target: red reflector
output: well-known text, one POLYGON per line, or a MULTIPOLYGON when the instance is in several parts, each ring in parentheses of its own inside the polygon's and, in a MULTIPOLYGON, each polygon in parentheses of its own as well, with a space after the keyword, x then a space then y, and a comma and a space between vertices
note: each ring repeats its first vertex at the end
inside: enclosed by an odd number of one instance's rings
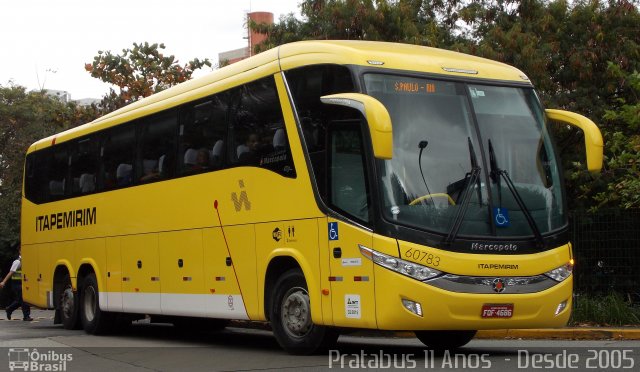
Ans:
POLYGON ((329 281, 343 281, 343 277, 339 276, 330 276, 329 279, 329 281))

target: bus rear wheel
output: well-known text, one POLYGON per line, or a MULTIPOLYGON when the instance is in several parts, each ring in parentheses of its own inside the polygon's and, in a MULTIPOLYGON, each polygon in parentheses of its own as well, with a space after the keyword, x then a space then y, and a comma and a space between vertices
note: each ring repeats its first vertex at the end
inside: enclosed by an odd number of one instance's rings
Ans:
POLYGON ((311 307, 306 282, 302 273, 299 269, 293 269, 286 272, 277 280, 272 295, 273 300, 270 312, 270 318, 274 334, 281 347, 289 353, 299 355, 307 355, 323 351, 336 342, 339 333, 334 329, 313 324, 311 317, 311 307))
POLYGON ((61 321, 65 329, 73 330, 74 329, 81 329, 81 324, 79 316, 78 296, 79 292, 74 292, 68 275, 66 275, 63 280, 62 289, 59 296, 58 307, 57 311, 59 311, 61 321))
POLYGON ((94 273, 91 273, 86 276, 82 282, 82 287, 80 301, 80 316, 84 330, 90 334, 104 334, 113 325, 114 317, 114 313, 105 312, 100 309, 99 302, 99 292, 96 278, 94 273))
POLYGON ((416 331, 415 334, 418 339, 429 348, 437 350, 451 350, 459 348, 467 344, 473 339, 477 332, 476 330, 436 330, 432 331, 416 331))

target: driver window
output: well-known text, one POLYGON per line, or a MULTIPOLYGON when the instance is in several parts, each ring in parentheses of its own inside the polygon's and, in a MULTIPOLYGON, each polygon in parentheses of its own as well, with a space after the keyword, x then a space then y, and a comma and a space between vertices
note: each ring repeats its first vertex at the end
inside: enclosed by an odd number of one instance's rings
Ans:
POLYGON ((365 223, 370 221, 369 194, 365 169, 365 162, 362 135, 359 121, 347 121, 345 122, 334 122, 330 124, 329 139, 329 201, 331 206, 365 223))

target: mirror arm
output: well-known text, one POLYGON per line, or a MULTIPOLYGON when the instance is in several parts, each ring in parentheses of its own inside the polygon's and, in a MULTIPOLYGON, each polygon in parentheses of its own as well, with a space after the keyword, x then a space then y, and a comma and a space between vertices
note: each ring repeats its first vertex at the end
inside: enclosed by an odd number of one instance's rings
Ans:
POLYGON ((325 104, 336 105, 350 107, 361 112, 367 121, 371 137, 375 157, 381 159, 391 159, 393 151, 392 140, 392 125, 390 116, 385 106, 378 100, 368 95, 357 93, 342 93, 333 95, 323 96, 319 99, 325 104))
POLYGON ((547 116, 550 120, 559 121, 581 129, 584 133, 587 163, 587 167, 590 172, 596 173, 601 170, 603 161, 603 139, 600 130, 593 121, 581 115, 563 110, 547 109, 545 111, 547 116))

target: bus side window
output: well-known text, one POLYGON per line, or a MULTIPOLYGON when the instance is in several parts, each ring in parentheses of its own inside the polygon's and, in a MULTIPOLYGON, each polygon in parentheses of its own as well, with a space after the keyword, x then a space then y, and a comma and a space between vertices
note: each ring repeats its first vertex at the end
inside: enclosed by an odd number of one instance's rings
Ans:
POLYGON ((237 166, 254 166, 270 170, 286 177, 295 178, 296 174, 292 158, 281 106, 273 77, 267 77, 235 89, 233 93, 237 95, 237 104, 231 109, 230 132, 230 142, 232 146, 230 153, 231 163, 237 166))
POLYGON ((175 148, 177 129, 177 110, 173 109, 159 114, 146 119, 146 123, 142 126, 139 151, 137 179, 141 182, 149 182, 173 177, 174 173, 175 148))
POLYGON ((336 65, 315 65, 289 70, 284 73, 293 98, 303 135, 320 195, 326 199, 327 187, 326 162, 326 141, 329 122, 333 120, 348 119, 356 119, 353 110, 346 110, 340 107, 324 105, 320 100, 321 96, 339 93, 357 92, 350 70, 344 66, 336 65))
POLYGON ((189 106, 185 107, 182 116, 179 133, 179 174, 192 174, 221 169, 224 167, 225 144, 224 140, 226 136, 227 122, 226 118, 228 109, 227 93, 220 93, 189 106))
POLYGON ((47 183, 46 178, 46 172, 48 160, 43 151, 28 154, 26 158, 25 183, 25 197, 29 200, 37 204, 45 202, 48 194, 48 189, 45 184, 47 183))
POLYGON ((69 167, 68 146, 67 144, 53 145, 46 153, 50 158, 49 163, 45 171, 47 175, 45 180, 45 184, 47 188, 47 194, 46 201, 60 200, 66 196, 69 190, 68 173, 69 167))
POLYGON ((98 164, 98 153, 97 142, 94 136, 88 138, 84 138, 74 142, 70 147, 70 167, 72 183, 72 195, 77 196, 92 193, 96 191, 96 179, 98 164))
POLYGON ((329 157, 328 161, 329 179, 329 198, 330 205, 365 223, 370 221, 369 212, 369 194, 367 182, 366 167, 360 121, 331 122, 329 134, 329 157))
POLYGON ((100 150, 101 164, 101 173, 99 179, 99 185, 101 190, 110 190, 131 185, 132 179, 135 149, 135 127, 127 124, 124 128, 117 127, 106 131, 102 139, 100 150))

